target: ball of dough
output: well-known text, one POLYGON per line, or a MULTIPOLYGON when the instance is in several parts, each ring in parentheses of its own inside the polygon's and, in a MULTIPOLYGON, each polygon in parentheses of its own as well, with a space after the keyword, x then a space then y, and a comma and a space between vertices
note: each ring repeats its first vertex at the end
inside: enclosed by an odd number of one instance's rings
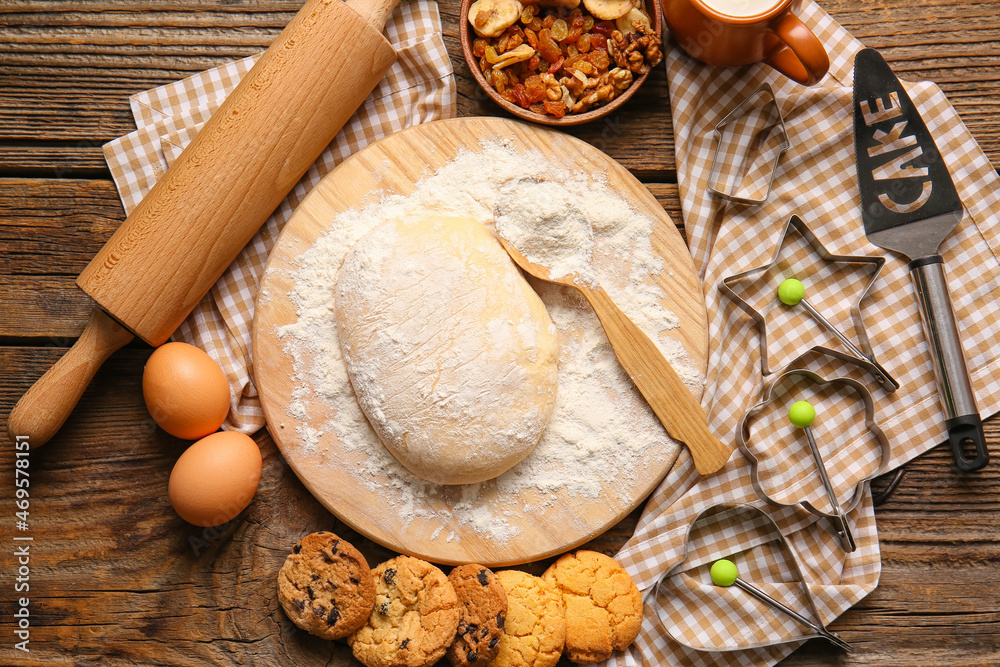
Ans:
POLYGON ((472 219, 440 217, 386 222, 362 237, 348 254, 338 274, 335 298, 336 323, 348 374, 363 411, 382 442, 405 467, 423 479, 440 484, 468 484, 495 478, 524 458, 537 443, 553 412, 557 387, 558 344, 556 330, 541 301, 490 231, 472 219))

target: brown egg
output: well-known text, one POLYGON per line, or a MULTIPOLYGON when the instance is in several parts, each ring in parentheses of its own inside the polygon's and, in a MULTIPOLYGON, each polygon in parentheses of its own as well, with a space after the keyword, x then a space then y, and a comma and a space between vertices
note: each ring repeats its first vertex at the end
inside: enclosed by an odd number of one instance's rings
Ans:
POLYGON ((179 516, 190 523, 204 527, 214 526, 227 522, 245 509, 253 499, 261 477, 262 460, 259 448, 252 438, 239 432, 222 431, 198 440, 183 453, 174 466, 169 479, 168 494, 172 505, 179 516))
POLYGON ((177 437, 193 440, 203 437, 218 430, 228 415, 230 399, 229 383, 221 367, 205 352, 194 346, 179 342, 171 342, 157 348, 147 361, 143 375, 143 394, 148 411, 156 423, 168 433, 177 437))

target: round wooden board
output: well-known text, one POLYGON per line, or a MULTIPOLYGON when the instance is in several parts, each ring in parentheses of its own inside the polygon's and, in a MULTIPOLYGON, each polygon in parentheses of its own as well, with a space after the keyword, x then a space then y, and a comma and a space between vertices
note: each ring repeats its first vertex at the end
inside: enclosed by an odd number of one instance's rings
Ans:
POLYGON ((340 447, 334 434, 323 428, 329 417, 318 413, 298 419, 290 408, 297 390, 292 357, 277 334, 280 327, 295 323, 299 317, 291 298, 297 261, 325 233, 335 216, 349 209, 359 209, 386 194, 410 195, 419 180, 450 163, 461 149, 477 153, 484 141, 504 141, 518 151, 538 150, 555 164, 606 180, 610 189, 653 222, 652 247, 663 257, 665 267, 657 279, 664 307, 678 316, 681 325, 668 333, 685 347, 688 364, 703 373, 707 366, 707 320, 703 294, 689 251, 672 221, 648 190, 625 169, 587 143, 556 131, 504 119, 483 117, 437 121, 398 132, 372 144, 343 162, 311 191, 286 224, 270 256, 260 288, 253 331, 253 361, 255 380, 271 434, 288 463, 312 494, 333 513, 363 535, 391 549, 443 564, 475 562, 494 567, 528 562, 566 551, 595 537, 620 521, 652 491, 674 462, 677 450, 652 452, 637 465, 626 488, 609 488, 594 498, 573 496, 563 488, 554 503, 550 494, 525 489, 514 497, 485 497, 480 500, 503 503, 503 520, 515 536, 498 537, 449 518, 456 502, 461 499, 461 487, 443 487, 441 493, 423 494, 405 511, 385 500, 371 482, 354 473, 360 452, 340 447), (309 427, 322 434, 323 447, 306 446, 299 427, 309 427))

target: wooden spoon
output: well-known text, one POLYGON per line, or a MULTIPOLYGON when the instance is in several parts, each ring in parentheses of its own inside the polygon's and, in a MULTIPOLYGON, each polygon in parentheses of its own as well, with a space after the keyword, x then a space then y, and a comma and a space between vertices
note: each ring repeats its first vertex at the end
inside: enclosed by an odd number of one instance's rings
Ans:
MULTIPOLYGON (((594 282, 582 280, 575 273, 553 278, 549 269, 531 261, 497 231, 498 239, 515 263, 532 276, 548 282, 572 287, 581 293, 591 305, 600 321, 619 361, 671 437, 685 444, 691 453, 697 471, 702 474, 711 474, 722 468, 730 458, 732 450, 716 438, 709 430, 705 411, 650 338, 618 308, 603 288, 594 282)), ((500 189, 495 205, 495 214, 499 216, 510 214, 512 199, 522 196, 508 185, 500 189)), ((577 211, 569 211, 575 215, 583 215, 577 211)))

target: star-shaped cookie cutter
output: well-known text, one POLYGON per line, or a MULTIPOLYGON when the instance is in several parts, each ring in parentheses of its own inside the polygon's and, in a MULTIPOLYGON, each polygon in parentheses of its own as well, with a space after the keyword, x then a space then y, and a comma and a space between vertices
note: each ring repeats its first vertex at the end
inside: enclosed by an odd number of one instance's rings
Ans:
POLYGON ((772 259, 765 265, 725 277, 720 284, 720 291, 727 296, 756 323, 760 334, 760 363, 763 376, 768 378, 772 373, 769 363, 767 337, 765 317, 737 293, 733 286, 747 279, 766 272, 777 265, 789 234, 793 230, 797 231, 822 260, 829 262, 839 262, 853 264, 871 264, 874 268, 869 281, 857 300, 850 308, 860 344, 860 349, 867 358, 817 345, 797 356, 797 360, 809 352, 818 352, 845 361, 851 362, 863 368, 875 378, 886 392, 891 393, 898 389, 899 385, 881 365, 872 361, 875 357, 861 312, 861 306, 871 290, 886 262, 885 258, 880 256, 850 256, 833 254, 821 243, 799 216, 792 215, 784 228, 772 259))
MULTIPOLYGON (((794 369, 781 374, 766 386, 764 395, 761 401, 747 411, 740 421, 737 430, 737 443, 740 450, 751 464, 751 481, 755 491, 760 498, 775 506, 782 507, 800 506, 815 516, 828 519, 837 526, 843 518, 837 514, 823 512, 806 500, 791 503, 778 501, 768 495, 761 484, 758 471, 760 462, 749 446, 751 422, 756 415, 766 408, 773 399, 774 391, 785 379, 796 376, 808 379, 820 386, 845 385, 856 391, 865 406, 865 425, 879 443, 880 453, 880 461, 876 470, 858 482, 850 499, 845 503, 841 503, 839 507, 845 513, 852 511, 859 503, 864 496, 865 487, 874 479, 887 472, 891 457, 891 447, 885 434, 874 420, 875 408, 873 396, 862 383, 847 377, 840 377, 828 380, 813 372, 802 369, 794 369)), ((839 529, 834 529, 847 551, 853 551, 853 542, 839 529)), ((821 470, 821 474, 826 475, 825 470, 821 470)))
MULTIPOLYGON (((789 540, 784 536, 772 517, 761 508, 744 503, 728 502, 712 506, 699 513, 689 526, 685 537, 684 558, 662 575, 657 583, 644 595, 644 602, 653 608, 665 633, 685 647, 698 651, 718 652, 741 651, 803 641, 807 639, 823 637, 822 633, 814 632, 766 641, 742 641, 736 638, 736 632, 721 633, 709 632, 686 632, 680 628, 678 618, 701 618, 706 610, 717 609, 717 604, 705 605, 688 614, 670 614, 659 604, 654 604, 652 599, 668 579, 684 569, 707 564, 720 557, 732 557, 731 539, 723 542, 731 548, 696 555, 692 553, 691 540, 693 532, 700 522, 711 520, 717 521, 727 513, 735 520, 757 529, 761 534, 749 543, 739 545, 741 549, 747 550, 775 540, 786 553, 795 581, 800 584, 812 616, 816 621, 815 625, 830 634, 821 620, 817 605, 806 579, 798 554, 789 540)), ((717 622, 724 623, 730 630, 734 627, 730 619, 720 617, 717 622)), ((710 593, 709 584, 703 584, 704 595, 715 595, 714 584, 710 593)), ((711 619, 706 619, 706 623, 712 623, 711 619)))
POLYGON ((742 101, 718 123, 714 129, 716 147, 709 173, 707 184, 709 191, 718 196, 739 203, 753 205, 763 204, 769 199, 777 172, 778 164, 784 152, 790 147, 790 143, 778 101, 770 84, 766 82, 759 86, 742 101), (772 164, 767 189, 762 198, 739 197, 735 194, 718 189, 713 185, 716 181, 718 173, 716 168, 723 148, 724 127, 728 124, 745 113, 745 107, 761 93, 767 93, 776 110, 778 121, 776 127, 780 128, 781 144, 772 164))

